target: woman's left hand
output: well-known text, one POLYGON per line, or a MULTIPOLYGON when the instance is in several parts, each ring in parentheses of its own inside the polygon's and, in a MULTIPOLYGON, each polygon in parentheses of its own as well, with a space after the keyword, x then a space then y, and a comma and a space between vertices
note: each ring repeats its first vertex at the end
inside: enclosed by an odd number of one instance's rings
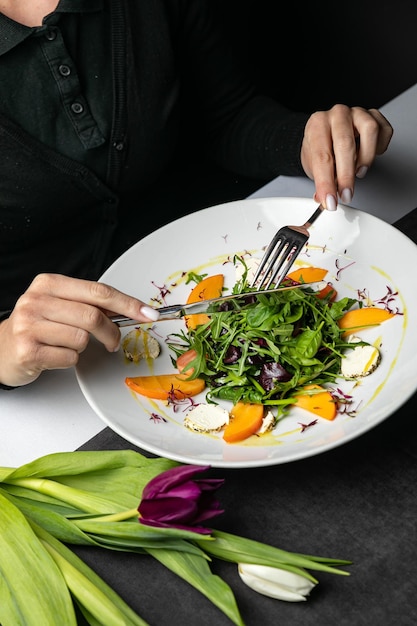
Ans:
POLYGON ((355 178, 363 178, 372 164, 376 156, 385 153, 393 135, 393 127, 378 109, 367 110, 361 107, 350 107, 338 104, 326 111, 317 111, 310 116, 306 125, 301 151, 301 161, 306 174, 315 182, 315 200, 330 210, 336 210, 338 199, 349 204, 354 194, 355 178))

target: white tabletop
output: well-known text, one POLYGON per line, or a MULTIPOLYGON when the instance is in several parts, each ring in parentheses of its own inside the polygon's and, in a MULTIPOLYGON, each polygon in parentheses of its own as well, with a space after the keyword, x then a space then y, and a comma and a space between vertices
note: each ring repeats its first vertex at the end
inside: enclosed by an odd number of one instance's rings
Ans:
MULTIPOLYGON (((49 453, 71 451, 83 444, 103 429, 105 425, 90 407, 81 392, 73 369, 43 373, 38 380, 30 385, 11 391, 0 391, 0 466, 16 467, 49 453)), ((394 127, 394 135, 388 152, 377 160, 365 179, 358 181, 351 206, 370 213, 391 224, 417 207, 417 84, 381 108, 394 127)), ((313 182, 305 178, 280 177, 259 189, 252 197, 296 196, 301 197, 312 197, 314 192, 313 182)))

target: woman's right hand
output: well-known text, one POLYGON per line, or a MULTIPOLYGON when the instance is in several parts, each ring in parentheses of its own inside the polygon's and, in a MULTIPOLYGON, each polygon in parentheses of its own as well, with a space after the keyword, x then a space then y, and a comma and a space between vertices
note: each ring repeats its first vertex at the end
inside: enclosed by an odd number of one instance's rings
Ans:
POLYGON ((80 354, 86 349, 91 335, 103 344, 110 353, 119 349, 121 335, 118 326, 109 319, 110 315, 119 314, 138 320, 138 324, 158 320, 158 312, 141 301, 103 283, 72 278, 56 274, 40 274, 33 281, 25 293, 19 298, 11 315, 0 324, 0 383, 10 386, 21 386, 33 382, 45 370, 70 368, 77 364, 80 354))

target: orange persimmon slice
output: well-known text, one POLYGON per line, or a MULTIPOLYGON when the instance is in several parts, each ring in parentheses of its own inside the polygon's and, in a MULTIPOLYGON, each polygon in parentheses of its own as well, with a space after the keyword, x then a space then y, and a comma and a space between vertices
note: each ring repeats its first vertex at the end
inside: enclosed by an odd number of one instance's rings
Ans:
POLYGON ((188 379, 186 374, 165 374, 163 375, 155 375, 131 377, 126 377, 125 380, 126 385, 135 392, 139 394, 150 398, 162 400, 167 400, 171 398, 182 399, 196 395, 203 391, 205 387, 205 380, 197 378, 192 380, 188 379))
MULTIPOLYGON (((286 278, 293 280, 291 281, 302 283, 319 282, 323 280, 327 273, 327 269, 309 266, 300 268, 289 273, 286 278)), ((321 299, 328 297, 330 302, 333 302, 337 296, 337 291, 329 283, 317 292, 317 297, 321 299)))
POLYGON ((296 400, 293 405, 303 409, 304 409, 319 416, 328 420, 332 420, 336 417, 337 411, 336 403, 328 390, 316 384, 311 384, 303 387, 303 393, 295 395, 296 400), (308 393, 308 391, 314 391, 314 393, 308 393))
MULTIPOLYGON (((187 299, 187 304, 198 302, 214 298, 221 297, 224 283, 224 274, 217 274, 206 277, 197 284, 192 290, 187 299)), ((210 320, 209 316, 204 313, 196 314, 186 316, 185 321, 187 328, 195 329, 199 325, 205 324, 210 320)))
POLYGON ((385 309, 376 307, 364 307, 359 309, 353 309, 345 313, 338 321, 339 327, 344 331, 342 336, 345 336, 373 326, 378 325, 382 322, 395 316, 395 314, 385 309))
POLYGON ((322 281, 328 272, 328 270, 321 268, 310 266, 306 267, 302 267, 298 269, 294 270, 285 277, 296 282, 303 283, 317 282, 322 281))
POLYGON ((260 404, 237 402, 232 408, 230 412, 231 420, 224 430, 223 437, 227 443, 232 443, 241 441, 256 433, 259 429, 261 427, 264 415, 264 406, 260 404))

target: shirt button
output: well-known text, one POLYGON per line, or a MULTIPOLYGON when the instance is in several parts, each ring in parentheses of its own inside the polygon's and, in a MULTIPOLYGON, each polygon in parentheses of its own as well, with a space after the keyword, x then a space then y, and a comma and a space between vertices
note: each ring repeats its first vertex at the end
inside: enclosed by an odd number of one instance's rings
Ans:
POLYGON ((118 151, 123 151, 125 146, 123 142, 117 142, 113 144, 115 149, 118 151))
POLYGON ((74 102, 71 106, 71 110, 76 114, 79 114, 83 112, 84 110, 84 108, 82 104, 78 102, 74 102))
POLYGON ((69 66, 63 64, 59 66, 59 73, 63 76, 68 76, 71 74, 71 70, 69 66))
POLYGON ((56 39, 57 35, 57 33, 55 29, 49 29, 45 34, 45 38, 49 41, 53 41, 56 39))

